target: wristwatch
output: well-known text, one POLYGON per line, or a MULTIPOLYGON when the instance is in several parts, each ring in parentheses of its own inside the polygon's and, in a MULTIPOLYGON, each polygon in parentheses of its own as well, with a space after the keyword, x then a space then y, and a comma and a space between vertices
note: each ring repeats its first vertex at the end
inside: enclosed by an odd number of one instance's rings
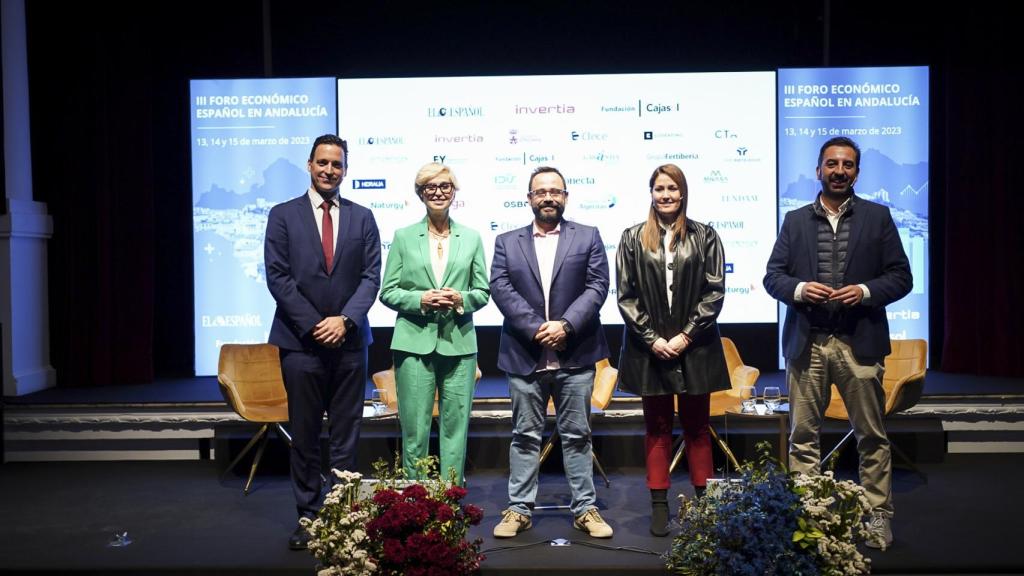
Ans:
POLYGON ((567 337, 572 335, 573 331, 572 325, 565 319, 561 319, 560 322, 567 337))
POLYGON ((353 320, 346 316, 342 315, 341 316, 346 329, 346 333, 352 332, 356 329, 356 325, 353 320))

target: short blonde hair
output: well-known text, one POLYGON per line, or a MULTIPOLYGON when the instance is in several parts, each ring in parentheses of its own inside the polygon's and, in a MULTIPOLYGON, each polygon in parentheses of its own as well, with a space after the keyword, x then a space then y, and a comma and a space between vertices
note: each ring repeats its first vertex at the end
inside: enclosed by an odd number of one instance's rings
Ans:
POLYGON ((459 185, 454 173, 449 167, 439 163, 431 162, 420 168, 415 177, 415 191, 418 197, 420 195, 421 187, 438 176, 447 175, 455 190, 459 190, 459 185))

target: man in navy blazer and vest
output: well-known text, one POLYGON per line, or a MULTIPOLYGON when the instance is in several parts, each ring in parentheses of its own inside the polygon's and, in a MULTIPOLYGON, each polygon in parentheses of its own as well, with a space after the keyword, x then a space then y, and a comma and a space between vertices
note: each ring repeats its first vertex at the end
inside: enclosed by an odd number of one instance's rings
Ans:
POLYGON ((513 433, 510 452, 509 506, 493 533, 497 537, 511 537, 531 527, 532 510, 537 492, 540 447, 549 397, 553 399, 556 410, 556 424, 562 445, 564 468, 570 485, 575 527, 595 537, 612 537, 612 530, 597 511, 593 476, 592 449, 589 416, 596 361, 610 356, 600 319, 600 311, 609 290, 608 261, 598 229, 561 219, 567 197, 565 180, 555 168, 540 167, 530 175, 528 198, 536 218, 529 226, 500 235, 496 240, 490 280, 491 296, 504 316, 497 364, 508 376, 513 415, 513 433))
MULTIPOLYGON (((291 474, 299 518, 313 518, 319 509, 323 488, 320 448, 320 436, 325 410, 329 419, 329 469, 353 470, 355 465, 367 376, 367 346, 373 341, 367 315, 380 287, 380 238, 375 219, 368 209, 339 196, 339 188, 347 171, 348 143, 334 135, 324 135, 315 139, 307 165, 312 186, 301 196, 273 207, 269 213, 265 242, 265 262, 268 287, 277 304, 268 342, 280 347, 282 373, 287 393, 292 445, 290 456, 291 474)), ((309 536, 300 524, 288 540, 292 549, 305 549, 309 536)))
POLYGON ((891 350, 885 306, 905 296, 912 288, 912 272, 889 208, 856 196, 853 187, 859 174, 860 150, 851 139, 843 137, 829 139, 820 149, 816 173, 822 189, 814 203, 792 210, 787 214, 767 266, 764 284, 769 294, 788 305, 782 337, 791 405, 790 469, 797 472, 819 472, 819 434, 833 382, 842 396, 856 436, 860 461, 860 479, 872 510, 868 546, 885 549, 892 541, 891 456, 884 423, 885 394, 882 385, 884 358, 891 350))

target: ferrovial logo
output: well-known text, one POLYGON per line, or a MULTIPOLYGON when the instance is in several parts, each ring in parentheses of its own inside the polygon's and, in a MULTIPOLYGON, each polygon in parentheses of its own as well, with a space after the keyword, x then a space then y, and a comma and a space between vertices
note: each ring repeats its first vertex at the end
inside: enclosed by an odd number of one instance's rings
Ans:
POLYGON ((570 134, 571 141, 576 142, 608 141, 608 133, 599 133, 587 131, 577 131, 573 130, 570 134))
POLYGON ((558 115, 575 113, 575 107, 571 104, 563 104, 534 105, 526 104, 522 105, 518 104, 513 105, 514 113, 518 115, 546 115, 553 114, 558 115))
POLYGON ((357 142, 361 145, 374 145, 378 146, 395 145, 400 145, 404 144, 404 137, 400 136, 369 136, 367 137, 360 137, 357 142))
POLYGON ((434 143, 447 144, 476 144, 485 142, 483 135, 471 134, 443 135, 440 134, 435 134, 434 139, 434 143))
POLYGON ((354 179, 352 182, 352 188, 356 190, 363 189, 386 189, 386 183, 385 179, 354 179))
POLYGON ((727 184, 729 181, 728 177, 720 170, 713 170, 708 174, 704 176, 704 180, 705 184, 727 184))
POLYGON ((444 106, 440 107, 427 107, 427 116, 431 118, 455 118, 484 117, 484 108, 479 106, 475 107, 469 106, 444 106))
POLYGON ((649 114, 659 114, 679 112, 680 108, 679 103, 651 102, 645 103, 641 102, 642 111, 649 114))
POLYGON ((239 314, 235 315, 201 315, 201 327, 206 328, 225 328, 248 327, 260 327, 263 325, 259 314, 239 314))
POLYGON ((719 139, 735 139, 739 137, 737 133, 728 129, 721 128, 723 129, 716 129, 714 132, 714 138, 719 139))
POLYGON ((617 202, 617 199, 615 195, 610 195, 602 199, 596 200, 587 200, 580 203, 578 208, 585 210, 596 210, 609 209, 615 206, 617 202))

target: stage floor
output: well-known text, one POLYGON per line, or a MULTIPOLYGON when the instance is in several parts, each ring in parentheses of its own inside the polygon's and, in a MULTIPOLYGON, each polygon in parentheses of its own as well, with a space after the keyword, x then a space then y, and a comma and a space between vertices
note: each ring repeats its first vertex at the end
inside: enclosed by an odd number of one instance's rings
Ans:
MULTIPOLYGON (((0 572, 48 574, 253 574, 310 576, 315 562, 307 553, 287 551, 286 540, 295 523, 293 502, 287 477, 275 474, 259 475, 249 497, 241 495, 242 478, 231 476, 219 484, 216 461, 181 462, 105 462, 11 463, 0 465, 0 572), (114 533, 126 531, 134 543, 121 549, 106 546, 114 533)), ((1024 477, 1024 455, 950 454, 943 463, 922 464, 929 481, 897 469, 894 486, 896 512, 894 545, 888 552, 867 551, 877 574, 949 574, 1024 573, 1024 556, 1009 542, 1024 529, 1024 506, 1019 496, 1019 479, 1024 477)), ((651 537, 647 531, 648 498, 641 469, 611 470, 611 489, 598 482, 599 505, 617 534, 610 540, 593 540, 572 529, 570 513, 561 509, 536 513, 534 528, 511 540, 496 540, 489 535, 506 503, 506 471, 491 469, 469 475, 469 502, 485 508, 485 520, 472 534, 483 538, 487 556, 481 574, 663 574, 661 555, 671 539, 651 537), (549 546, 551 539, 567 538, 574 544, 567 548, 549 546), (632 547, 649 553, 614 548, 632 547)), ((570 496, 561 474, 543 474, 537 504, 565 504, 570 496)), ((673 494, 690 490, 684 469, 673 475, 673 494)))

